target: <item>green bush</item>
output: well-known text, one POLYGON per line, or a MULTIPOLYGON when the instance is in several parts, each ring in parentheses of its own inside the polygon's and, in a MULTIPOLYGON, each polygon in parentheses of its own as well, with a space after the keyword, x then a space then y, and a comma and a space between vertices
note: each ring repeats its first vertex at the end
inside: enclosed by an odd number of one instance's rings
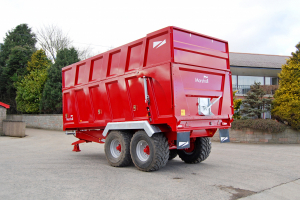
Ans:
POLYGON ((285 125, 274 120, 268 119, 254 119, 256 120, 251 119, 247 119, 245 120, 236 120, 232 122, 232 129, 240 129, 249 128, 256 129, 262 131, 266 131, 272 133, 282 132, 286 129, 286 125, 285 125))
POLYGON ((238 91, 238 90, 234 91, 233 92, 233 99, 234 109, 234 113, 233 118, 236 119, 240 119, 241 117, 239 110, 242 103, 242 99, 236 99, 235 96, 238 91))
POLYGON ((300 130, 300 41, 296 46, 297 49, 295 53, 292 52, 292 57, 288 60, 286 64, 282 66, 282 70, 279 74, 279 89, 275 92, 273 104, 272 117, 279 120, 279 121, 286 122, 295 130, 300 130))
POLYGON ((255 84, 250 86, 250 91, 248 91, 247 95, 246 95, 244 100, 242 100, 242 109, 240 109, 240 113, 241 113, 243 117, 241 118, 249 119, 256 118, 261 119, 262 113, 264 113, 270 110, 271 103, 272 101, 270 97, 265 99, 264 95, 266 94, 264 90, 261 87, 261 83, 259 82, 255 82, 253 83, 255 84))

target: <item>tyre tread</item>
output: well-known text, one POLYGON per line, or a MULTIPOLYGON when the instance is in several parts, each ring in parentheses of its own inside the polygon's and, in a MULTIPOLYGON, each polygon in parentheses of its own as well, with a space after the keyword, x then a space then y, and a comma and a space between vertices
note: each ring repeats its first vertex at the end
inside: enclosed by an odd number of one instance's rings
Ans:
POLYGON ((132 134, 127 132, 122 132, 121 130, 121 134, 123 137, 124 141, 126 145, 125 146, 125 152, 124 157, 122 163, 118 166, 121 167, 128 166, 132 164, 132 161, 130 153, 130 143, 132 136, 132 134))
POLYGON ((186 151, 178 151, 178 154, 181 159, 185 162, 190 164, 194 164, 199 163, 207 159, 211 151, 211 145, 210 138, 206 137, 199 137, 201 138, 197 138, 195 142, 195 149, 193 153, 192 154, 188 154, 184 152, 186 151))
MULTIPOLYGON (((110 165, 114 167, 124 167, 130 165, 131 165, 132 162, 130 154, 130 143, 132 136, 132 134, 128 132, 122 131, 113 131, 113 132, 118 134, 124 142, 125 145, 121 148, 124 149, 124 154, 121 154, 122 157, 121 157, 119 162, 115 163, 111 162, 108 157, 106 152, 106 157, 110 165)), ((105 143, 105 149, 110 147, 106 147, 107 143, 105 143)))
POLYGON ((161 133, 155 133, 151 138, 153 142, 155 150, 153 161, 147 168, 142 168, 135 164, 135 165, 139 170, 147 172, 154 171, 155 171, 165 166, 168 161, 169 155, 169 147, 168 142, 165 136, 161 133))

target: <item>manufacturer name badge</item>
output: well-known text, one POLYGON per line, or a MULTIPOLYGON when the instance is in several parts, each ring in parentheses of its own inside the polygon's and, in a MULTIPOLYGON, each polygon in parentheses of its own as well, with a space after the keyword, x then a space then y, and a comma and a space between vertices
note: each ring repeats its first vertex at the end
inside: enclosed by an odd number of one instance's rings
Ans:
POLYGON ((208 76, 205 76, 204 74, 203 79, 197 78, 195 78, 195 82, 202 83, 209 83, 209 81, 208 76))

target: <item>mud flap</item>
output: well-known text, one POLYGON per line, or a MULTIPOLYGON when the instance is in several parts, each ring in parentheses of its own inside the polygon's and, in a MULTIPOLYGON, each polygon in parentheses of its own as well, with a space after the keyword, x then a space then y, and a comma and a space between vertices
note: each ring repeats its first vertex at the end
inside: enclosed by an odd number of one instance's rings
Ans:
POLYGON ((183 149, 190 148, 190 132, 177 132, 177 149, 183 149))
POLYGON ((220 141, 220 143, 225 143, 230 142, 229 133, 229 129, 219 129, 220 141))

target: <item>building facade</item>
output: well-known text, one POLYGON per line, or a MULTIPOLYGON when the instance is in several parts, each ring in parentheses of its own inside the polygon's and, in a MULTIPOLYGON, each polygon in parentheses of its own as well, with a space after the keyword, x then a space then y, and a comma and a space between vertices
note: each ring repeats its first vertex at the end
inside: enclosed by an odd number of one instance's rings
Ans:
POLYGON ((230 53, 230 66, 232 74, 232 83, 233 91, 238 90, 236 96, 242 98, 250 90, 250 86, 254 84, 254 82, 260 82, 263 88, 266 92, 268 96, 272 96, 277 88, 278 90, 278 85, 279 81, 278 77, 278 73, 280 73, 282 65, 287 63, 285 62, 291 57, 289 56, 267 55, 261 54, 237 53, 230 53))

